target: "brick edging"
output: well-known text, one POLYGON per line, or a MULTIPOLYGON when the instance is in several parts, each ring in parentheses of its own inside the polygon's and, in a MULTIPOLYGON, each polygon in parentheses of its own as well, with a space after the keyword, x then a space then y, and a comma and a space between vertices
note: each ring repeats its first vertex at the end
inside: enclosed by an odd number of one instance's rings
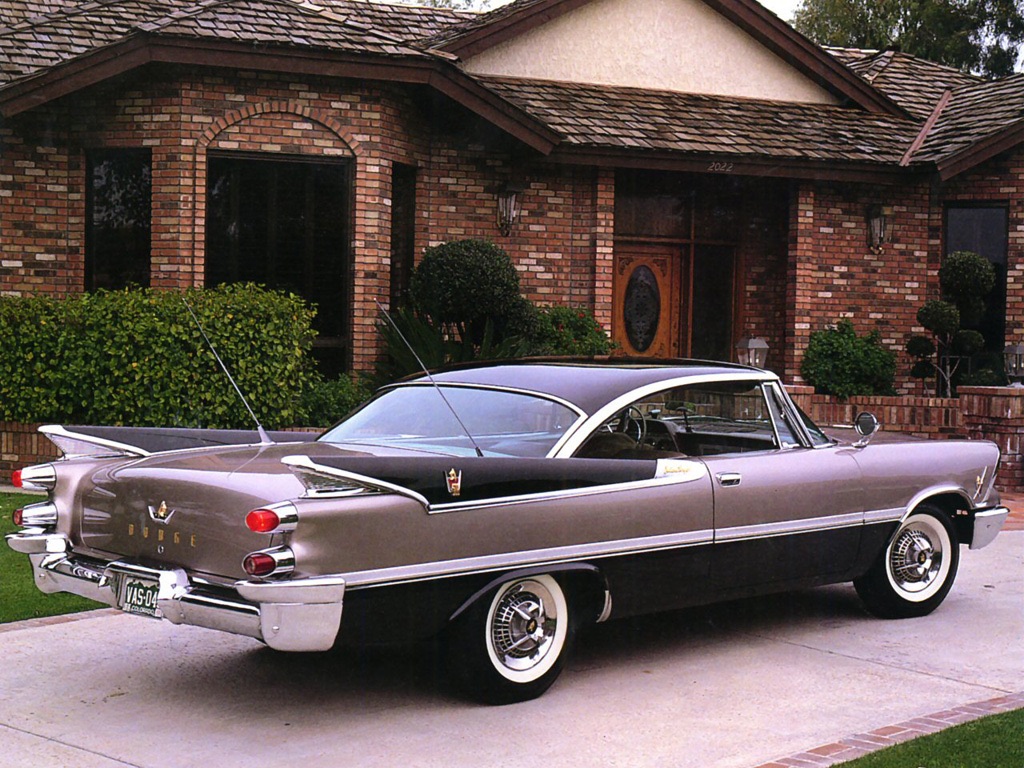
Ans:
POLYGON ((823 768, 854 759, 873 752, 926 735, 941 731, 952 726, 968 722, 990 715, 1024 708, 1024 691, 1004 695, 996 698, 955 707, 851 736, 832 743, 823 745, 757 766, 757 768, 823 768))

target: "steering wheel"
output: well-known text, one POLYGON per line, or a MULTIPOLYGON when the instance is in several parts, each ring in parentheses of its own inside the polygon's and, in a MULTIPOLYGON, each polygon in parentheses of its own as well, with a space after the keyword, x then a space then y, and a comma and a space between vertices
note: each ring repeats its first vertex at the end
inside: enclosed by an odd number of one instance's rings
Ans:
POLYGON ((636 405, 631 405, 622 412, 619 420, 618 431, 627 435, 636 441, 637 445, 642 445, 647 435, 647 422, 641 410, 636 405))

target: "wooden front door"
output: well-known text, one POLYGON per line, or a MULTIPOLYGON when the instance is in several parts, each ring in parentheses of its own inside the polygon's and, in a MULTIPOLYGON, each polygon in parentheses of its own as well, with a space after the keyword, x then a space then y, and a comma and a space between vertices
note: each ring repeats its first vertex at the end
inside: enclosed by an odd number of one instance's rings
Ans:
POLYGON ((672 357, 678 355, 680 258, 678 247, 668 246, 632 246, 616 250, 613 280, 613 299, 615 310, 612 336, 622 353, 633 356, 672 357))
POLYGON ((626 244, 616 248, 613 279, 614 318, 612 336, 623 355, 651 357, 692 357, 702 359, 728 361, 732 359, 735 327, 740 327, 735 318, 735 262, 733 246, 696 244, 670 245, 646 245, 626 244))

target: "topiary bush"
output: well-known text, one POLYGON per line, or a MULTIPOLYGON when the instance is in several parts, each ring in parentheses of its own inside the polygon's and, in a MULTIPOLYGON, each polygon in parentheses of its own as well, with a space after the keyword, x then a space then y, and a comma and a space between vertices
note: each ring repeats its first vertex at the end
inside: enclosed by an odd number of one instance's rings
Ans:
POLYGON ((864 336, 858 336, 851 321, 845 319, 838 322, 835 327, 812 333, 801 366, 801 376, 820 393, 833 395, 843 399, 853 396, 895 394, 894 386, 896 369, 896 362, 894 353, 882 346, 878 332, 874 331, 864 336))
POLYGON ((938 274, 943 298, 927 300, 917 313, 917 321, 931 336, 914 335, 909 338, 905 347, 908 355, 915 360, 910 372, 912 377, 923 379, 938 377, 940 393, 947 397, 954 396, 956 383, 979 381, 993 381, 1001 378, 1001 365, 990 366, 979 359, 974 371, 969 375, 960 370, 962 361, 978 357, 985 347, 985 339, 978 331, 962 328, 978 324, 984 316, 985 308, 983 297, 989 293, 995 285, 996 273, 992 264, 985 258, 973 252, 957 251, 946 256, 938 274))
POLYGON ((483 342, 488 323, 492 326, 491 331, 499 341, 509 335, 510 325, 522 309, 518 274, 509 256, 498 245, 482 240, 459 240, 427 248, 422 259, 413 272, 410 284, 410 299, 414 311, 450 336, 457 336, 459 340, 478 345, 483 342))
MULTIPOLYGON (((211 353, 177 293, 146 288, 78 295, 63 299, 0 297, 0 334, 17 341, 0 346, 0 420, 147 426, 181 426, 223 428, 251 428, 249 415, 211 353)), ((208 290, 188 290, 184 294, 239 386, 266 428, 293 426, 298 419, 300 394, 315 377, 309 352, 314 334, 311 325, 314 311, 299 297, 254 286, 235 284, 208 290)))

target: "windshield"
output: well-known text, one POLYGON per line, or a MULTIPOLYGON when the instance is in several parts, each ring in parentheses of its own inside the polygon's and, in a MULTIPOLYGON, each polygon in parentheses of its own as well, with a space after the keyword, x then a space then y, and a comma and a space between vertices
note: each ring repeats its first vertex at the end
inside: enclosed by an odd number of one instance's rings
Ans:
POLYGON ((445 399, 436 388, 428 384, 414 384, 386 390, 319 438, 322 442, 386 445, 458 455, 475 455, 474 444, 465 433, 467 429, 485 455, 500 456, 541 457, 546 456, 563 435, 579 419, 579 414, 563 404, 535 395, 491 389, 445 385, 441 387, 445 399))

